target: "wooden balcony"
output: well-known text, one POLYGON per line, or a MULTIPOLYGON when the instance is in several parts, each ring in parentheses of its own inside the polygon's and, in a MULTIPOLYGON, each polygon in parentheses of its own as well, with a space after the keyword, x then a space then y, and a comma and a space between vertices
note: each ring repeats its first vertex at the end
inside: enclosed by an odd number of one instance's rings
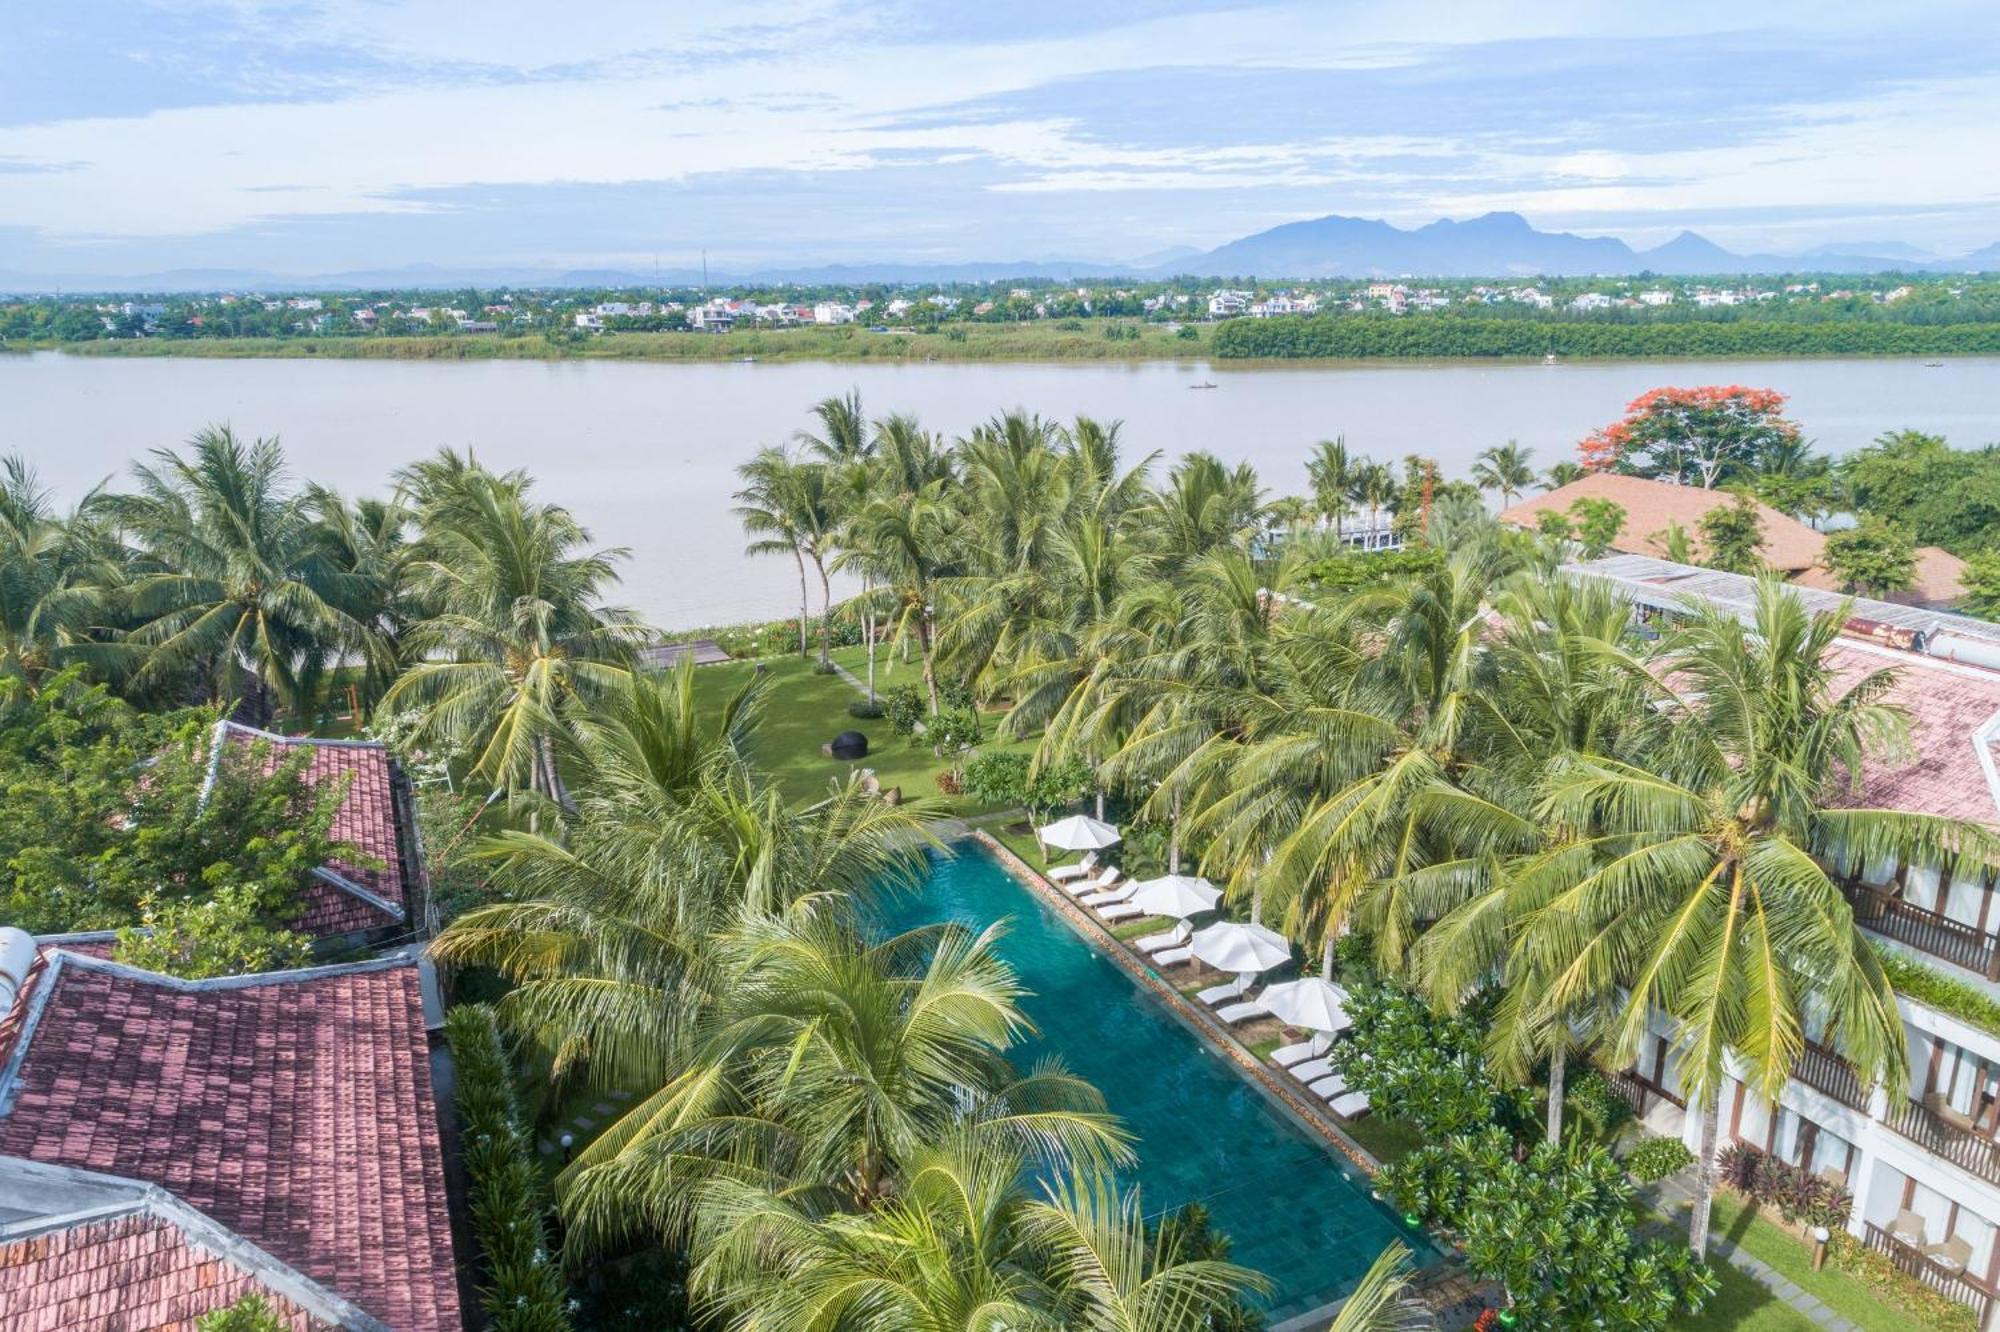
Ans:
POLYGON ((1897 1239, 1872 1223, 1865 1223, 1865 1243, 1871 1249, 1886 1256, 1901 1271, 1956 1301, 1974 1309, 1980 1325, 1984 1325, 1988 1310, 2000 1293, 1964 1272, 1941 1265, 1921 1251, 1897 1239))
POLYGON ((2000 1143, 1950 1120, 1921 1102, 1907 1100, 1889 1112, 1887 1122, 1896 1132, 1927 1149, 1935 1155, 1989 1182, 2000 1183, 2000 1143))
POLYGON ((1993 979, 2000 979, 2000 948, 1996 948, 1996 940, 1977 929, 1931 910, 1910 904, 1885 892, 1851 881, 1842 884, 1843 893, 1853 907, 1856 919, 1863 927, 1929 955, 1993 979))
POLYGON ((1868 1108, 1867 1092, 1849 1063, 1823 1046, 1808 1041, 1792 1070, 1795 1079, 1848 1106, 1865 1112, 1868 1108))
POLYGON ((1633 1108, 1635 1114, 1643 1118, 1650 1102, 1663 1101, 1685 1110, 1686 1102, 1684 1098, 1643 1077, 1634 1070, 1628 1069, 1610 1074, 1609 1081, 1614 1091, 1633 1108))

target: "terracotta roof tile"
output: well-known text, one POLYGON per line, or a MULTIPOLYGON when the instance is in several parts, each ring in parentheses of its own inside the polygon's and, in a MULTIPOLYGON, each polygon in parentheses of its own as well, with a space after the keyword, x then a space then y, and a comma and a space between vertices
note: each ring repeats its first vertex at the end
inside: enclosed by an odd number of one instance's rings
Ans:
MULTIPOLYGON (((1541 512, 1564 513, 1579 498, 1609 499, 1626 510, 1626 520, 1612 548, 1629 553, 1667 557, 1663 534, 1672 522, 1680 525, 1699 549, 1699 520, 1714 507, 1735 502, 1731 493, 1608 473, 1592 473, 1574 482, 1512 506, 1498 515, 1500 520, 1533 529, 1541 512)), ((1767 505, 1758 504, 1764 538, 1762 550, 1765 560, 1775 568, 1796 574, 1819 563, 1826 536, 1767 505)))
POLYGON ((418 973, 414 963, 364 964, 217 982, 178 982, 87 957, 44 953, 0 1035, 6 1073, 0 1073, 0 1154, 100 1171, 156 1185, 397 1329, 457 1328, 459 1311, 442 1161, 418 973))
POLYGON ((1901 763, 1874 763, 1867 768, 1859 795, 1841 795, 1843 803, 1925 812, 2000 826, 2000 810, 1980 757, 1979 732, 2000 714, 2000 674, 1950 664, 1913 654, 1843 642, 1831 649, 1838 691, 1849 688, 1867 674, 1894 667, 1899 675, 1889 697, 1909 713, 1912 757, 1901 763))
POLYGON ((16 1332, 188 1332, 200 1316, 256 1292, 292 1332, 312 1332, 334 1326, 311 1315, 226 1258, 210 1253, 172 1221, 140 1211, 108 1220, 66 1228, 0 1246, 0 1311, 6 1312, 6 1327, 16 1332))

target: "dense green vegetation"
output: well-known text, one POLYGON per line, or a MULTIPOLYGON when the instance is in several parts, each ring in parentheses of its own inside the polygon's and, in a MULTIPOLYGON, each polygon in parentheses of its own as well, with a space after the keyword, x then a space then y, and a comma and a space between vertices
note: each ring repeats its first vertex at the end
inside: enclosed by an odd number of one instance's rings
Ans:
MULTIPOLYGON (((1673 1326, 1711 1293, 1704 1268, 1726 1052, 1760 1094, 1775 1096, 1802 1050, 1806 1003, 1861 1079, 1901 1092, 1908 1063, 1893 993, 1933 983, 1868 942, 1826 868, 1838 859, 1987 862, 2000 854, 1990 831, 1918 813, 1849 807, 1854 779, 1887 756, 1905 724, 1879 676, 1844 686, 1829 654, 1840 627, 1767 578, 1751 625, 1699 611, 1644 638, 1621 601, 1552 572, 1613 515, 1577 511, 1570 533, 1501 530, 1474 488, 1417 457, 1391 467, 1330 442, 1313 457, 1311 495, 1271 498, 1251 469, 1197 453, 1164 470, 1129 458, 1116 426, 1007 413, 952 441, 847 397, 822 402, 806 434, 744 463, 738 505, 752 547, 799 577, 800 613, 779 635, 746 634, 765 660, 646 676, 633 667, 643 628, 609 601, 619 562, 525 477, 444 452, 404 469, 389 500, 356 502, 289 481, 278 449, 215 431, 153 460, 130 493, 97 495, 60 515, 19 465, 0 488, 0 746, 14 911, 51 927, 155 923, 126 942, 194 970, 239 967, 306 866, 324 861, 328 792, 245 768, 199 802, 202 729, 223 711, 311 727, 349 687, 410 762, 442 762, 469 788, 464 804, 427 813, 457 914, 433 946, 468 992, 489 996, 516 1074, 563 1098, 619 1094, 625 1108, 551 1173, 562 1273, 676 1272, 685 1301, 651 1319, 780 1328, 964 1325, 967 1309, 999 1309, 1010 1326, 1189 1331, 1238 1321, 1259 1283, 1194 1223, 1156 1226, 1117 1176, 1132 1147, 1097 1092, 1054 1064, 1018 1068, 1019 985, 983 933, 945 927, 879 940, 866 910, 872 894, 910 882, 943 799, 1108 808, 1132 872, 1195 868, 1354 986, 1357 1029, 1341 1067, 1377 1100, 1412 1201, 1537 1325, 1673 1326), (1593 1069, 1628 1067, 1659 1013, 1687 1038, 1680 1076, 1702 1133, 1687 1256, 1642 1233, 1607 1149, 1613 1098, 1593 1069), (1506 1198, 1566 1197, 1559 1243, 1528 1245, 1506 1198), (817 746, 847 728, 869 735, 875 787, 817 746), (1402 554, 1355 554, 1337 528, 1360 519, 1412 542, 1402 554), (862 594, 835 606, 832 572, 859 575, 862 594)), ((1616 435, 1610 465, 1894 505, 1941 445, 1898 437, 1838 468, 1812 459, 1768 419, 1780 405, 1727 392, 1616 435)), ((1526 451, 1496 444, 1476 482, 1502 497, 1534 484, 1526 451)), ((1353 1319, 1356 1332, 1405 1316, 1394 1254, 1353 1319)), ((1702 537, 1705 557, 1747 562, 1754 545, 1735 505, 1702 537)), ((1942 503, 1912 521, 1983 540, 1978 514, 1942 503)), ((541 1216, 520 1179, 508 1205, 541 1216)), ((1716 1307, 1745 1307, 1731 1276, 1716 1307)))
POLYGON ((1537 358, 1549 355, 1579 358, 1629 358, 1898 355, 1982 355, 2000 352, 2000 321, 1924 323, 1875 320, 1796 322, 1756 319, 1618 322, 1577 319, 1502 319, 1473 316, 1415 318, 1372 314, 1233 320, 1215 329, 1212 354, 1225 359, 1336 358, 1537 358))

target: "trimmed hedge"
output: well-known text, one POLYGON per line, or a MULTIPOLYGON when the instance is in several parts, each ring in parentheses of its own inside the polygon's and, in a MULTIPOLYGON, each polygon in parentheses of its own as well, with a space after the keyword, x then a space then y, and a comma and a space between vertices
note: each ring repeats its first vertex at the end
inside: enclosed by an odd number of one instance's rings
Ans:
POLYGON ((1896 991, 1939 1011, 1960 1019, 1990 1034, 2000 1036, 2000 1004, 1972 986, 1885 948, 1878 948, 1877 953, 1884 971, 1896 991))
POLYGON ((532 1143, 514 1091, 512 1068, 490 1007, 467 1003, 448 1013, 444 1028, 458 1075, 456 1100, 462 1131, 461 1151, 469 1180, 469 1210, 481 1253, 481 1301, 493 1332, 571 1332, 568 1295, 545 1228, 543 1180, 531 1154, 532 1143))

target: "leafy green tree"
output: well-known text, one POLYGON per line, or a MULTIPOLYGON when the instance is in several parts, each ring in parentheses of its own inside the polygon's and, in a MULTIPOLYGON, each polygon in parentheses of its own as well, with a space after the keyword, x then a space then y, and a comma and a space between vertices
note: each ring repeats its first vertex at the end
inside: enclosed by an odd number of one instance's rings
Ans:
POLYGON ((736 493, 736 512, 746 532, 757 538, 745 549, 748 554, 791 554, 797 563, 801 585, 800 656, 806 655, 806 624, 809 618, 806 576, 808 563, 816 570, 822 590, 822 612, 820 618, 820 660, 823 667, 830 662, 831 597, 829 569, 840 524, 834 475, 826 464, 798 461, 779 448, 767 448, 737 470, 745 486, 736 493))
POLYGON ((2000 618, 2000 550, 1977 551, 1967 558, 1960 580, 1966 596, 1961 608, 1968 613, 1991 619, 2000 618))
POLYGON ((1761 517, 1754 501, 1747 491, 1737 491, 1729 504, 1716 506, 1703 515, 1698 524, 1702 542, 1702 562, 1710 567, 1734 573, 1754 573, 1762 567, 1761 550, 1764 536, 1761 517))
POLYGON ((1688 1249, 1639 1236, 1632 1187, 1621 1165, 1599 1145, 1540 1143, 1521 1159, 1506 1131, 1495 1127, 1420 1149, 1386 1167, 1377 1178, 1382 1192, 1407 1212, 1452 1234, 1474 1274, 1501 1283, 1510 1307, 1524 1327, 1572 1329, 1662 1329, 1680 1317, 1698 1314, 1718 1288, 1711 1270, 1688 1249))
POLYGON ((1790 457, 1801 441, 1798 426, 1783 416, 1786 398, 1774 390, 1733 385, 1654 388, 1631 402, 1623 419, 1593 433, 1578 446, 1584 466, 1593 470, 1612 470, 1711 488, 1723 483, 1751 480, 1774 453, 1790 457))
MULTIPOLYGON (((1353 1031, 1334 1048, 1333 1063, 1352 1088, 1368 1095, 1373 1112, 1414 1124, 1428 1140, 1437 1141, 1492 1125, 1503 1110, 1502 1100, 1485 1065, 1485 1024, 1479 1015, 1490 1009, 1490 1001, 1479 1004, 1473 1013, 1439 1014, 1420 995, 1391 979, 1378 978, 1352 985, 1347 1010, 1354 1023, 1353 1031)), ((1510 1117, 1518 1117, 1512 1105, 1503 1108, 1510 1117)))
POLYGON ((1580 497, 1571 504, 1569 512, 1575 518, 1575 534, 1587 558, 1596 559, 1612 547, 1623 528, 1627 517, 1625 509, 1614 501, 1598 498, 1580 497))
POLYGON ((231 1305, 216 1309, 200 1316, 195 1323, 196 1332, 285 1332, 289 1324, 280 1317, 260 1295, 252 1293, 241 1297, 231 1305))
POLYGON ((229 745, 211 769, 212 714, 194 710, 159 716, 143 715, 81 681, 71 670, 8 709, 5 747, 0 749, 0 784, 9 794, 0 805, 0 863, 6 877, 0 915, 33 933, 112 928, 138 923, 149 903, 156 914, 230 890, 232 901, 218 913, 223 921, 252 919, 272 929, 290 925, 298 915, 301 887, 311 871, 335 859, 366 863, 360 851, 331 839, 330 828, 345 792, 342 783, 315 784, 303 775, 307 753, 278 760, 264 743, 229 745))
POLYGON ((267 905, 252 885, 225 883, 204 899, 163 902, 150 898, 141 900, 139 925, 120 929, 114 955, 118 961, 156 972, 192 979, 252 973, 306 965, 312 949, 308 936, 272 923, 267 905))
POLYGON ((1844 591, 1880 598, 1910 589, 1916 576, 1915 544, 1908 530, 1891 520, 1871 514, 1854 527, 1828 535, 1822 557, 1823 566, 1840 582, 1844 591))

